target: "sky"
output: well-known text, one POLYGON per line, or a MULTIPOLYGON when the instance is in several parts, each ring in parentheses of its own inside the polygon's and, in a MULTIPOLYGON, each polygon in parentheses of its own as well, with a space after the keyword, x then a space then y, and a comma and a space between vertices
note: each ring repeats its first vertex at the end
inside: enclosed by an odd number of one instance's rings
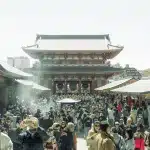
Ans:
POLYGON ((149 8, 150 4, 150 0, 0 0, 0 53, 0 60, 5 61, 7 57, 20 56, 28 56, 22 51, 21 47, 34 44, 35 38, 37 33, 40 34, 109 34, 113 45, 123 45, 124 49, 119 55, 112 60, 112 64, 119 63, 122 65, 129 64, 129 65, 138 69, 145 69, 150 68, 150 51, 149 47, 150 37, 150 10, 149 8))

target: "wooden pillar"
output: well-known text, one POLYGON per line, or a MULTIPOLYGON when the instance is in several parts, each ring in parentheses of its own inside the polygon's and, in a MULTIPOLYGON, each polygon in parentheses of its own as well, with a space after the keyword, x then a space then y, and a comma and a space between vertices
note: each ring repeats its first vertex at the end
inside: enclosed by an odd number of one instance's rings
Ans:
POLYGON ((51 94, 54 94, 56 92, 55 89, 54 78, 51 78, 51 88, 52 86, 51 90, 51 94))
POLYGON ((67 94, 67 85, 68 77, 65 73, 64 77, 64 81, 65 83, 64 87, 65 85, 65 89, 64 93, 67 94))
POLYGON ((102 81, 100 77, 98 77, 97 80, 97 88, 102 86, 102 81))
POLYGON ((49 92, 52 94, 54 94, 54 87, 53 80, 50 76, 50 78, 48 78, 48 87, 51 91, 49 92))
POLYGON ((79 94, 81 94, 81 77, 79 77, 78 81, 79 79, 79 94))
POLYGON ((97 80, 94 78, 96 77, 92 78, 91 89, 91 93, 94 93, 95 90, 93 89, 97 88, 97 80))
POLYGON ((68 90, 67 92, 67 80, 65 80, 65 92, 63 93, 67 94, 68 90))

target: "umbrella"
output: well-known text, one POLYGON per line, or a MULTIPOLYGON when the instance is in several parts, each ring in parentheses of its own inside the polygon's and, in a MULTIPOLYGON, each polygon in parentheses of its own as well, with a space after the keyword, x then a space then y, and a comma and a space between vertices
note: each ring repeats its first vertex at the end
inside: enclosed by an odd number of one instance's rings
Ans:
POLYGON ((81 101, 82 100, 75 100, 70 98, 67 98, 63 99, 57 102, 62 103, 77 103, 81 101))

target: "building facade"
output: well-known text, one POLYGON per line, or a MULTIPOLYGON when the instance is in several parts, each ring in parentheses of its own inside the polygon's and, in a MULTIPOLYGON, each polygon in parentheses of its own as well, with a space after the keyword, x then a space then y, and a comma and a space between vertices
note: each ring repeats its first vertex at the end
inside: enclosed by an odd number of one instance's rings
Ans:
POLYGON ((106 84, 108 78, 115 74, 121 73, 121 69, 111 67, 110 62, 106 60, 113 58, 120 53, 124 49, 120 46, 112 46, 110 40, 109 35, 37 35, 35 44, 31 46, 26 47, 22 47, 23 51, 32 57, 40 61, 40 66, 31 70, 34 75, 38 77, 40 84, 50 88, 53 94, 58 94, 62 93, 62 94, 85 93, 93 93, 95 88, 106 84))
POLYGON ((129 66, 129 65, 125 65, 127 66, 125 67, 123 73, 122 74, 123 78, 125 78, 132 77, 133 79, 140 80, 142 77, 141 73, 135 68, 129 66))
POLYGON ((29 68, 30 68, 30 59, 27 57, 19 56, 21 57, 7 57, 7 63, 12 66, 22 70, 22 69, 29 68))

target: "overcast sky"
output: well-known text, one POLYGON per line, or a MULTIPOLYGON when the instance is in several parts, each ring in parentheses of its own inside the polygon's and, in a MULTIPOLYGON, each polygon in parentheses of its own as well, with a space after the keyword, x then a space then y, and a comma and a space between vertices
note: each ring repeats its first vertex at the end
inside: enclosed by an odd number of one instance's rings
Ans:
POLYGON ((150 10, 149 8, 150 4, 150 0, 0 0, 0 41, 1 46, 0 53, 0 60, 6 60, 7 56, 14 56, 27 55, 21 50, 21 46, 29 45, 34 43, 35 37, 37 33, 42 34, 110 34, 112 44, 117 44, 124 45, 124 49, 116 58, 112 60, 112 63, 116 63, 118 62, 122 65, 129 64, 134 67, 141 69, 150 68, 150 50, 149 46, 150 42, 150 10))

